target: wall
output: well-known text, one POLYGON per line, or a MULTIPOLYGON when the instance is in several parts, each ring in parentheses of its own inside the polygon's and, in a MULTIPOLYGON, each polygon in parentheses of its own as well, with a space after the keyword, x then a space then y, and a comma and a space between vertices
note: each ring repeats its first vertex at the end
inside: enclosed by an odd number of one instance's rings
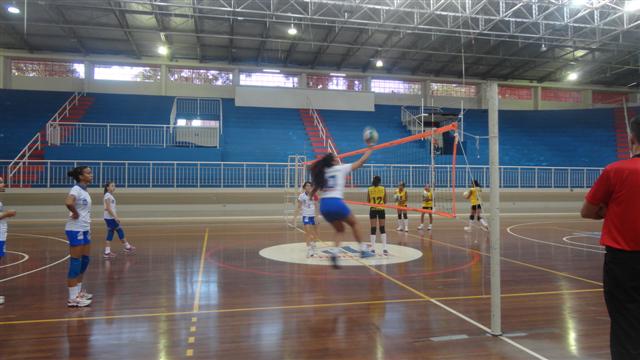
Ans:
POLYGON ((236 89, 236 95, 235 102, 236 106, 279 108, 290 108, 294 109, 309 108, 308 99, 310 99, 314 108, 319 109, 349 110, 362 111, 374 111, 374 106, 375 100, 374 93, 370 92, 332 91, 268 87, 238 86, 236 89))

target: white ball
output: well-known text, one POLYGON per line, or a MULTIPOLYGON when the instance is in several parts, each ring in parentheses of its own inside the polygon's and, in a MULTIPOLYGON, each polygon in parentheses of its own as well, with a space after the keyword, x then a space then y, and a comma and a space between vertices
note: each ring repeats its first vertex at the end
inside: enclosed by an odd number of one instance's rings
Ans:
POLYGON ((469 191, 465 191, 463 194, 464 197, 467 198, 468 198, 470 194, 469 191))
POLYGON ((363 131, 363 138, 364 142, 368 145, 374 145, 377 143, 378 139, 378 133, 374 128, 370 127, 366 127, 363 131))

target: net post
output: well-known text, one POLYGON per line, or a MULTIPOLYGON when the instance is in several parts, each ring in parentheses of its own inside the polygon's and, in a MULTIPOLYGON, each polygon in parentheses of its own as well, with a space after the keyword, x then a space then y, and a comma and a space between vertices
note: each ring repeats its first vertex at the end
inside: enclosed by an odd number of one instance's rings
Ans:
POLYGON ((496 336, 502 335, 501 322, 501 283, 500 262, 501 258, 500 249, 500 198, 499 194, 500 182, 499 157, 499 141, 498 134, 499 130, 498 101, 498 87, 496 81, 491 81, 487 83, 488 99, 489 134, 490 176, 490 227, 489 231, 490 235, 490 255, 491 299, 491 334, 496 336))

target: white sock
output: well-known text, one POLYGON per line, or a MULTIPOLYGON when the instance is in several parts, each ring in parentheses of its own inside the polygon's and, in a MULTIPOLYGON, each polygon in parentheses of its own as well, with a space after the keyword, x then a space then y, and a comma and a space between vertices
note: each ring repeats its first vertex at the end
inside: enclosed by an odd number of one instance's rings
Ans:
POLYGON ((468 227, 472 227, 473 225, 473 220, 470 219, 468 225, 468 227))
POLYGON ((402 227, 402 219, 398 219, 397 223, 399 228, 402 227))
POLYGON ((381 240, 383 244, 383 249, 386 250, 387 248, 387 234, 385 233, 383 234, 381 234, 381 240))
POLYGON ((370 235, 370 239, 371 245, 374 249, 375 246, 376 240, 376 235, 370 235))
POLYGON ((75 287, 68 287, 69 293, 69 299, 71 300, 77 298, 79 291, 77 287, 78 286, 73 286, 75 287))
POLYGON ((408 219, 404 219, 404 226, 407 230, 408 228, 408 219))
POLYGON ((105 249, 105 254, 107 254, 111 252, 110 246, 106 246, 105 249))
POLYGON ((76 286, 76 287, 79 293, 80 291, 81 293, 82 288, 82 284, 80 281, 76 286))

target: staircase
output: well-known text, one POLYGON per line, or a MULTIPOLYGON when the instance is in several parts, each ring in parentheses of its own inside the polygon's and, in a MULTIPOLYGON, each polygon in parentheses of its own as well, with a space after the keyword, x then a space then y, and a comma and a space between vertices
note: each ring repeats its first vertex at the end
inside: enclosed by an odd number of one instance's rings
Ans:
POLYGON ((312 150, 315 158, 318 159, 325 155, 328 152, 338 153, 333 139, 327 128, 321 115, 314 109, 300 109, 299 113, 312 146, 312 150))
MULTIPOLYGON (((29 188, 36 184, 41 175, 44 171, 45 167, 42 163, 45 158, 45 150, 46 146, 52 144, 51 131, 52 124, 61 123, 75 123, 81 120, 93 103, 94 99, 79 93, 74 93, 71 97, 53 116, 23 149, 8 167, 8 177, 7 182, 9 187, 18 188, 29 188)), ((69 135, 63 132, 57 134, 56 142, 69 135)))
MULTIPOLYGON (((630 158, 630 151, 628 139, 628 131, 626 121, 625 112, 624 108, 614 108, 614 125, 616 136, 616 140, 617 158, 621 160, 630 158)), ((627 117, 630 119, 636 115, 636 111, 633 109, 628 109, 627 117)))

